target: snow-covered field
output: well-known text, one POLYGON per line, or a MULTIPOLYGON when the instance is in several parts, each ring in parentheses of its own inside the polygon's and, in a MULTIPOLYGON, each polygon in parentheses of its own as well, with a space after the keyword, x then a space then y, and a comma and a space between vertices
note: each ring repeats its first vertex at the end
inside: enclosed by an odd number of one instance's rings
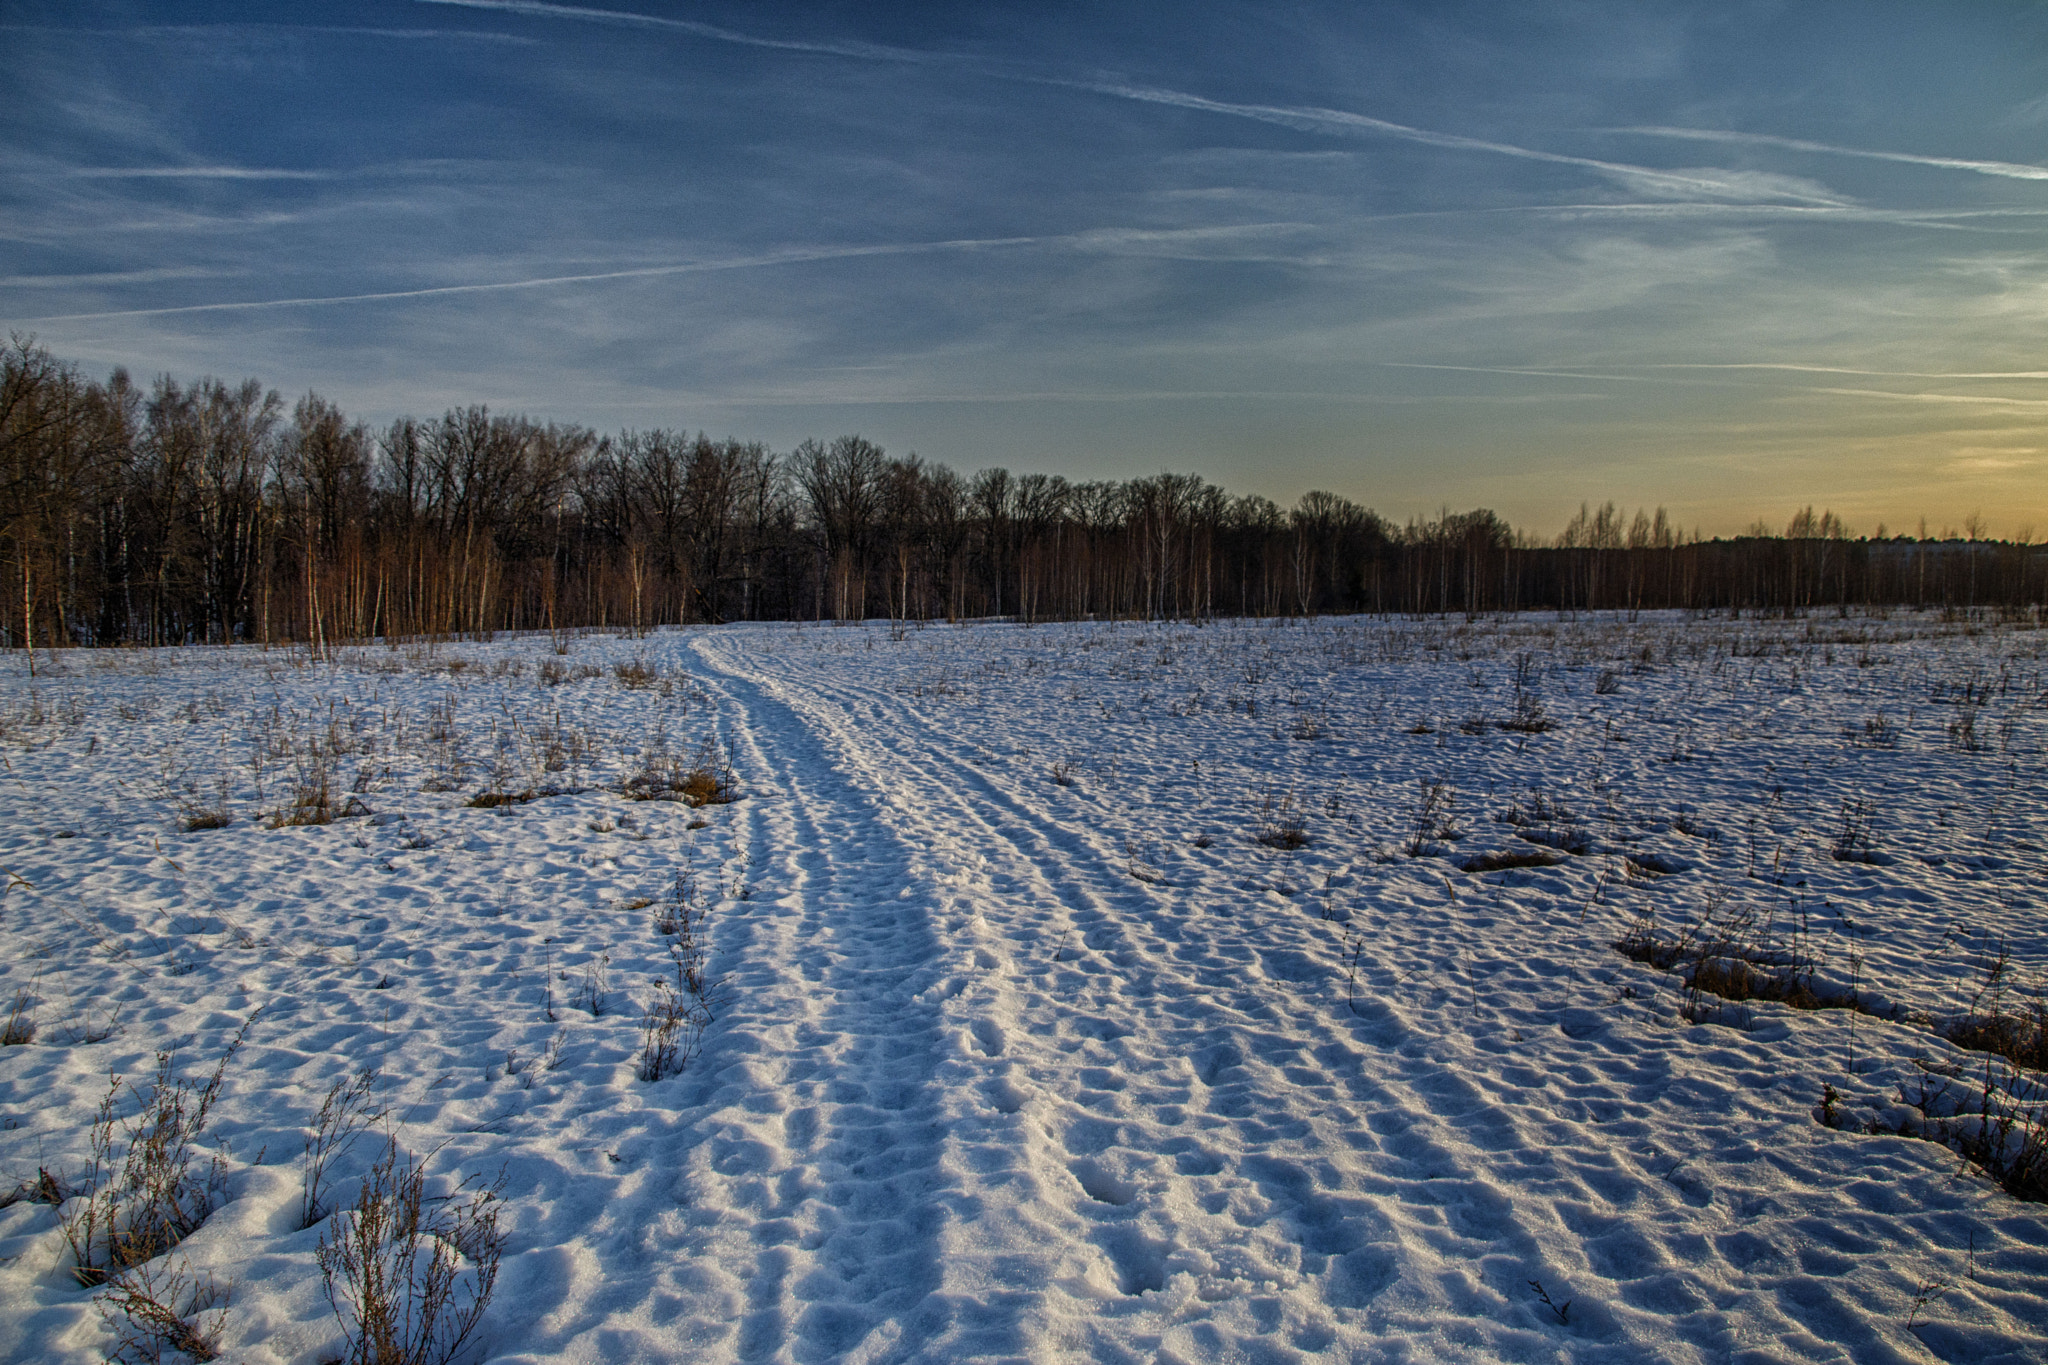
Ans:
MULTIPOLYGON (((480 1341, 493 1361, 1152 1360, 2042 1361, 2048 1354, 2048 1205, 2019 1202, 1940 1144, 1872 1132, 1930 1065, 1983 1066, 1931 1028, 1968 1007, 2001 952, 2016 1001, 2048 970, 2048 631, 1897 615, 1770 622, 1664 618, 929 627, 768 625, 597 637, 349 651, 330 663, 253 649, 70 653, 32 684, 13 655, 0 695, 5 1004, 23 993, 34 1040, 0 1050, 0 1222, 0 1356, 21 1361, 95 1361, 115 1338, 71 1273, 58 1208, 33 1196, 40 1169, 75 1187, 110 1072, 144 1085, 160 1048, 200 1080, 253 1013, 200 1148, 227 1153, 225 1201, 173 1255, 235 1287, 220 1330, 221 1359, 312 1365, 344 1351, 315 1256, 337 1219, 299 1228, 305 1134, 330 1086, 373 1067, 376 1102, 437 1193, 503 1171, 504 1262, 480 1341), (1706 913, 1899 1020, 1758 1002, 1689 1011, 1682 981, 1614 950, 1627 934, 1673 937, 1706 913), (681 1075, 640 1080, 641 1012, 674 964, 657 922, 680 877, 705 922, 721 1006, 681 1075), (695 755, 712 739, 742 796, 701 809, 619 793, 652 754, 695 755), (334 823, 271 825, 325 771, 334 823), (1824 1085, 1839 1093, 1840 1130, 1816 1121, 1824 1085), (478 809, 476 793, 562 792, 478 809)), ((366 1136, 334 1168, 343 1204, 380 1149, 366 1136)))

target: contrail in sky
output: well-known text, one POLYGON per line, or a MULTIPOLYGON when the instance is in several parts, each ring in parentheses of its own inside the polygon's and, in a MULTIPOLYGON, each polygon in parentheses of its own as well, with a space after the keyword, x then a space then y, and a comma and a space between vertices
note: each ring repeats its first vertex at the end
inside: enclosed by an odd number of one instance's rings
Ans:
POLYGON ((1846 147, 1812 141, 1765 134, 1655 126, 1636 126, 1602 131, 1666 138, 1740 145, 1759 145, 1841 156, 1966 171, 2005 178, 2048 182, 2048 168, 2025 163, 1945 157, 1846 147))
POLYGON ((421 3, 441 4, 488 11, 667 30, 739 45, 781 50, 880 60, 919 62, 932 60, 932 55, 912 50, 858 42, 823 42, 761 37, 696 21, 648 15, 635 12, 564 5, 538 0, 417 0, 421 3))
POLYGON ((1061 235, 961 239, 830 247, 799 248, 720 259, 604 271, 349 294, 222 302, 67 314, 24 319, 28 324, 217 312, 232 312, 411 299, 758 268, 822 261, 1050 245, 1103 249, 1236 237, 1297 229, 1301 224, 1275 222, 1205 228, 1152 230, 1096 229, 1061 235))

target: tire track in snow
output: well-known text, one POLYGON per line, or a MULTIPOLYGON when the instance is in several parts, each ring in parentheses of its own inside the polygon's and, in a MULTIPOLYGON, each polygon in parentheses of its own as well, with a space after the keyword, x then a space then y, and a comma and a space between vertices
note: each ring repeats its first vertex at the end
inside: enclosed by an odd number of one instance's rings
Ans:
MULTIPOLYGON (((1112 1356, 1124 1351, 1321 1350, 1394 1331, 1429 1338, 1442 1314, 1504 1318, 1489 1345, 1435 1339, 1441 1359, 1557 1346, 1527 1305, 1522 1276, 1587 1271, 1578 1238, 1556 1218, 1549 1199, 1510 1196, 1553 1175, 1545 1156, 1554 1139, 1456 1071, 1391 1004, 1367 1001, 1358 1017, 1332 1016, 1329 968, 1297 969, 1247 990, 1246 967, 1270 957, 1221 915, 1194 917, 1151 888, 1139 888, 1082 834, 1058 831, 1051 814, 944 750, 907 704, 885 692, 810 675, 805 712, 890 800, 890 810, 986 879, 985 919, 1012 963, 1045 958, 1076 929, 1096 971, 1071 970, 985 999, 1012 1027, 984 1017, 970 1024, 988 1052, 1027 1051, 1024 1071, 1063 1100, 1045 1158, 1066 1166, 1071 1181, 1043 1178, 1046 1196, 1068 1205, 1060 1230, 1099 1253, 1098 1266, 1049 1277, 1072 1297, 1063 1344, 1081 1355, 1112 1356), (1307 1279, 1325 1311, 1292 1321, 1280 1299, 1307 1279), (1254 1246, 1258 1226, 1286 1228, 1294 1244, 1254 1246), (1190 1329, 1190 1299, 1217 1300, 1190 1329)), ((1650 1346, 1598 1308, 1580 1311, 1578 1347, 1623 1354, 1650 1346)))
POLYGON ((988 1105, 960 1102, 962 1040, 944 1037, 940 1005, 958 984, 942 977, 947 948, 931 918, 937 892, 916 848, 895 835, 874 801, 840 770, 830 737, 813 733, 814 718, 709 637, 696 649, 736 711, 735 740, 744 750, 756 846, 771 866, 763 889, 800 917, 785 949, 811 997, 803 1019, 787 1032, 790 1051, 778 1087, 779 1132, 749 1140, 750 1157, 773 1186, 748 1199, 756 1221, 749 1248, 726 1238, 721 1256, 749 1261, 737 1359, 945 1360, 1017 1352, 1034 1313, 1039 1288, 1015 1270, 981 1186, 1003 1178, 1002 1138, 982 1133, 992 1115, 988 1105))

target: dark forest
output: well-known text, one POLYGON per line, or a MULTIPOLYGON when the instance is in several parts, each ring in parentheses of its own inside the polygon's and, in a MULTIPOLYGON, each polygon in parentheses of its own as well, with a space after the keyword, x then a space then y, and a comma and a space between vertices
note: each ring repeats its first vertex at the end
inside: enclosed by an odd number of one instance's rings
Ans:
POLYGON ((1181 473, 1087 483, 993 468, 969 475, 847 435, 777 453, 760 443, 663 429, 612 434, 469 407, 373 429, 312 392, 290 405, 258 381, 93 379, 20 336, 0 356, 0 534, 12 583, 0 619, 8 647, 226 642, 309 643, 758 619, 1175 618, 1252 615, 1681 609, 1779 614, 1899 606, 2037 613, 2048 596, 2048 547, 1969 536, 1858 537, 1831 514, 1800 510, 1785 527, 1712 540, 1676 528, 1664 513, 1587 506, 1556 539, 1534 540, 1483 508, 1395 524, 1344 496, 1311 490, 1289 508, 1181 473))

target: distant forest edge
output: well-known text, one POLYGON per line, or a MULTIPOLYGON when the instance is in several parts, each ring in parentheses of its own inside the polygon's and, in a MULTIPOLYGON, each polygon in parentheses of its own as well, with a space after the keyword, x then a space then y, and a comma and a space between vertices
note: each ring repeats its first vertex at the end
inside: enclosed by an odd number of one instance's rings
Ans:
POLYGON ((776 454, 762 444, 657 429, 612 435, 469 407, 373 430, 311 392, 290 408, 258 382, 155 380, 145 393, 120 369, 100 383, 19 335, 0 354, 0 529, 14 588, 0 595, 0 630, 8 647, 244 641, 312 642, 753 619, 1200 618, 1205 616, 1670 608, 1772 612, 1899 605, 2038 613, 2048 594, 2048 548, 2014 540, 1853 536, 1833 515, 1800 511, 1785 529, 1710 540, 1678 530, 1663 514, 1586 508, 1556 540, 1534 541, 1485 509, 1396 525, 1340 495, 1310 491, 1290 509, 1174 472, 1117 483, 985 469, 969 477, 850 435, 776 454))

